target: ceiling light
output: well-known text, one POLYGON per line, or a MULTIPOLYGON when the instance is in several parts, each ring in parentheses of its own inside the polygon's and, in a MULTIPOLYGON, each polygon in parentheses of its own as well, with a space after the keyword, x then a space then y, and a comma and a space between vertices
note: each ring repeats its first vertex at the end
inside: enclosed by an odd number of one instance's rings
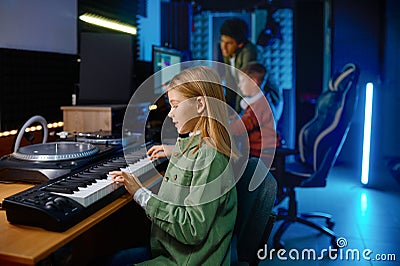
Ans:
POLYGON ((106 18, 101 16, 88 13, 85 13, 79 17, 79 19, 88 23, 114 30, 124 32, 133 35, 137 35, 137 28, 131 25, 114 20, 106 18))

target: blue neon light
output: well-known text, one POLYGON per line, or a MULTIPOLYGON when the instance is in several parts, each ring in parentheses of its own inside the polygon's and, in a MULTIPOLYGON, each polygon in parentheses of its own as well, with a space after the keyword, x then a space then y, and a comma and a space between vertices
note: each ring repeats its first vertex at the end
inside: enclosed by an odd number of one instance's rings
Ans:
POLYGON ((369 183, 369 167, 370 157, 371 139, 372 117, 373 94, 373 83, 367 83, 366 86, 365 108, 364 115, 365 113, 364 122, 363 147, 362 162, 361 183, 365 185, 369 183))

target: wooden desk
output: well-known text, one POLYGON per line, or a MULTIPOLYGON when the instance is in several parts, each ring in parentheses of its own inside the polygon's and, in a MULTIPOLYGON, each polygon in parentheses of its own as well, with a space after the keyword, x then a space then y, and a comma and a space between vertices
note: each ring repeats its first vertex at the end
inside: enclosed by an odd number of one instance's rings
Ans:
MULTIPOLYGON (((113 217, 118 226, 107 224, 100 228, 97 228, 97 233, 87 232, 108 218, 113 214, 129 204, 142 211, 138 205, 132 202, 132 197, 128 194, 126 194, 106 206, 86 219, 64 232, 52 232, 39 228, 27 226, 10 224, 6 218, 6 214, 4 210, 0 210, 0 265, 34 265, 51 255, 55 251, 79 237, 85 238, 86 243, 80 245, 83 246, 80 251, 85 250, 85 258, 89 258, 91 254, 98 256, 104 255, 101 250, 97 249, 94 245, 103 245, 106 243, 95 243, 99 242, 93 234, 98 234, 106 230, 105 235, 110 234, 120 234, 117 238, 116 242, 124 242, 120 239, 126 237, 125 243, 121 243, 123 246, 130 242, 133 243, 132 235, 138 235, 137 230, 141 231, 150 229, 144 224, 147 223, 144 212, 139 214, 136 210, 130 219, 125 212, 124 217, 113 217), (88 242, 87 235, 94 239, 90 243, 91 247, 87 245, 88 242), (140 223, 139 228, 135 228, 136 224, 132 224, 132 220, 140 223), (128 225, 120 225, 125 222, 128 225), (118 227, 124 227, 118 231, 118 227)), ((33 185, 21 184, 0 184, 0 199, 1 201, 6 197, 27 189, 33 185)), ((160 175, 157 175, 147 181, 144 185, 148 185, 160 179, 160 175)), ((116 246, 112 247, 113 243, 106 242, 111 248, 118 249, 116 246)), ((132 213, 132 206, 129 207, 128 213, 132 213)), ((83 256, 82 253, 77 256, 83 256)), ((107 240, 99 240, 102 242, 107 240)))

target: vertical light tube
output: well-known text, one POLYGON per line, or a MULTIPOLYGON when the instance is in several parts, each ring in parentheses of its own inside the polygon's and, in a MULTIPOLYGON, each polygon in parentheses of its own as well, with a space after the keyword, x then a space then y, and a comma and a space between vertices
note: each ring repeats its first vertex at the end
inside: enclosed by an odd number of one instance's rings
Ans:
POLYGON ((373 95, 373 84, 370 82, 366 84, 365 110, 364 111, 364 125, 363 142, 362 165, 361 179, 361 183, 365 185, 369 182, 369 168, 370 157, 371 139, 372 117, 373 95))

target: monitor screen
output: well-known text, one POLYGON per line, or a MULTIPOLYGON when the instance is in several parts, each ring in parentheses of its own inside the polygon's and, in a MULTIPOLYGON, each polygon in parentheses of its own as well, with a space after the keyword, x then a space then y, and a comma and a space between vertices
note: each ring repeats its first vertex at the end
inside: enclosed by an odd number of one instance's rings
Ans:
POLYGON ((154 74, 163 69, 166 70, 162 71, 154 76, 155 83, 154 90, 155 94, 162 94, 165 88, 173 77, 181 71, 180 64, 178 64, 182 62, 182 52, 179 50, 171 48, 158 46, 152 46, 152 56, 153 68, 154 74))

